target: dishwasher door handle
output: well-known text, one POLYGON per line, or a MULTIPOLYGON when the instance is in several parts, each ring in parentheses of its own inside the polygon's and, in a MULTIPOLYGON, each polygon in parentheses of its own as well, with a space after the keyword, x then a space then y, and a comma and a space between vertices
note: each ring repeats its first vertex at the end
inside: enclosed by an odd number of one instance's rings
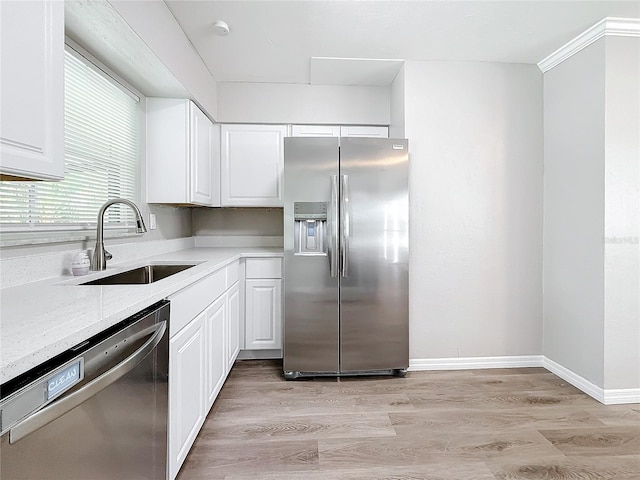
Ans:
POLYGON ((166 320, 155 324, 149 339, 133 353, 106 372, 99 376, 68 396, 64 396, 50 405, 38 411, 21 421, 11 428, 9 442, 12 444, 27 436, 75 408, 124 376, 138 365, 160 342, 166 330, 166 320))

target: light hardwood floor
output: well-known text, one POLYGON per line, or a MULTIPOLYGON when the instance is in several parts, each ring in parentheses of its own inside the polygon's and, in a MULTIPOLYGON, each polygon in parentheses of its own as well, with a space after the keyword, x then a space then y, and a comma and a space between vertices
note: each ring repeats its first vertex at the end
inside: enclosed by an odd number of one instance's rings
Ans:
POLYGON ((239 361, 235 365, 181 471, 178 480, 383 480, 538 480, 574 479, 621 480, 640 480, 640 405, 604 406, 542 368, 429 372, 411 372, 404 378, 371 377, 335 378, 289 381, 283 380, 280 361, 239 361))

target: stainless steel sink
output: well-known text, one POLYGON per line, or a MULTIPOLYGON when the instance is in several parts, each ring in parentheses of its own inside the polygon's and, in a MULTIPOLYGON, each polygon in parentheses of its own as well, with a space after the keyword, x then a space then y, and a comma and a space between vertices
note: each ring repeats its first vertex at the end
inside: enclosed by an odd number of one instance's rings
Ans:
POLYGON ((138 284, 150 284, 195 266, 196 265, 148 265, 134 269, 80 284, 78 285, 115 285, 138 284))

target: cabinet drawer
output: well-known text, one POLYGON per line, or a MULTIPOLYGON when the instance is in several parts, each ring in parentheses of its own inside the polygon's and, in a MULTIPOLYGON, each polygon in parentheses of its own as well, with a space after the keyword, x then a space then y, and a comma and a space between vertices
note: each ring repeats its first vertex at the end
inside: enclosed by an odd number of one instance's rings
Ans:
POLYGON ((169 297, 171 304, 170 310, 171 312, 169 332, 170 337, 176 334, 226 290, 226 269, 221 269, 216 272, 204 278, 169 297))
POLYGON ((227 289, 234 285, 239 279, 239 260, 227 266, 226 271, 226 285, 227 289))
POLYGON ((282 262, 281 258, 248 258, 246 261, 246 278, 282 278, 282 262))

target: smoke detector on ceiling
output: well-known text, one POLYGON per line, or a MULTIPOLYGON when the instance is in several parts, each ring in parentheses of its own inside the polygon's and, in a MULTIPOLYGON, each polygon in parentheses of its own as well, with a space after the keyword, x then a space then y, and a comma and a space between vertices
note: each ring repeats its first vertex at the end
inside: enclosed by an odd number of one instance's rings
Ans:
POLYGON ((223 21, 217 21, 213 23, 213 30, 216 35, 222 36, 226 36, 230 31, 230 29, 227 23, 223 21))

